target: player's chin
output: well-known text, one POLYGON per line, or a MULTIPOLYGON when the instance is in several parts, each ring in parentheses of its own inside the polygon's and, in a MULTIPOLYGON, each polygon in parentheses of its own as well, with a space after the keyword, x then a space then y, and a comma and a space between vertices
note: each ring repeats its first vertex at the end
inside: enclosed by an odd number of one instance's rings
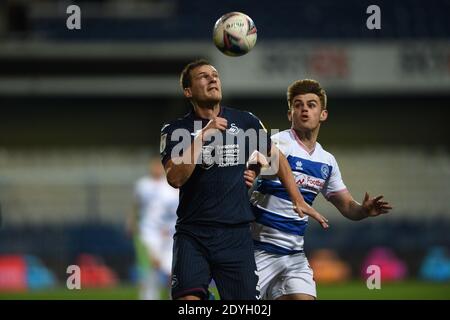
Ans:
POLYGON ((310 130, 309 126, 307 126, 304 124, 296 124, 294 128, 295 130, 302 131, 310 130))
POLYGON ((213 94, 215 93, 210 93, 208 97, 208 102, 213 103, 215 104, 220 102, 222 98, 222 96, 220 92, 216 92, 218 93, 213 94))
POLYGON ((303 131, 304 130, 312 130, 314 129, 314 125, 313 125, 308 121, 304 122, 300 122, 298 126, 299 129, 303 131))

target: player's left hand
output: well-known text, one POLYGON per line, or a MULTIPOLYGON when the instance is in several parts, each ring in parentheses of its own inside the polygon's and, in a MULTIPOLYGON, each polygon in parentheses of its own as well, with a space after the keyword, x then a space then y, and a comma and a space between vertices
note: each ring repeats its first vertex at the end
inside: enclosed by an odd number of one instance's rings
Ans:
POLYGON ((294 203, 293 208, 299 215, 301 217, 305 216, 303 215, 305 214, 311 217, 317 221, 318 221, 321 226, 325 229, 329 228, 328 219, 323 216, 316 210, 305 202, 304 201, 300 203, 294 203))
POLYGON ((248 169, 244 171, 244 179, 245 183, 248 188, 251 188, 254 182, 257 175, 257 174, 254 170, 248 169))
POLYGON ((365 213, 368 217, 374 217, 379 215, 388 213, 391 209, 393 209, 391 205, 387 202, 382 200, 384 196, 382 195, 378 196, 374 198, 370 198, 369 194, 366 191, 365 196, 362 205, 362 207, 365 213))

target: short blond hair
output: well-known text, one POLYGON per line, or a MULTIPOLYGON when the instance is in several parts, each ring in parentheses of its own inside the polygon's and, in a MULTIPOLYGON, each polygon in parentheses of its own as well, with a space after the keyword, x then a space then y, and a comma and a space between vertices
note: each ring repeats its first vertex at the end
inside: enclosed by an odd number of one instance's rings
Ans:
POLYGON ((291 108, 294 97, 300 94, 304 94, 311 93, 315 94, 319 97, 321 104, 322 109, 327 109, 327 96, 325 90, 321 87, 320 83, 315 80, 309 79, 304 79, 302 80, 298 80, 294 82, 288 87, 287 92, 287 101, 290 110, 291 108))

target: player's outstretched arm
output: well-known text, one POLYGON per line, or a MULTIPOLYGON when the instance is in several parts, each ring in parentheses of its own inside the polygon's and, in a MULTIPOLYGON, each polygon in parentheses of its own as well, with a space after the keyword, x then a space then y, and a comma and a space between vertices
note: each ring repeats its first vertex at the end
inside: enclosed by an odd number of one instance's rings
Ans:
POLYGON ((302 218, 305 213, 319 222, 323 228, 329 228, 328 220, 324 217, 316 210, 310 206, 306 203, 297 186, 288 162, 286 158, 282 152, 274 145, 272 145, 271 154, 272 161, 278 161, 278 170, 277 175, 282 183, 286 189, 293 203, 293 208, 302 218))
POLYGON ((353 199, 352 195, 348 192, 342 192, 334 195, 329 198, 330 202, 340 211, 342 215, 349 219, 357 221, 369 217, 374 217, 383 214, 389 213, 392 207, 388 202, 384 201, 382 195, 373 198, 372 199, 366 191, 362 204, 359 203, 353 199))

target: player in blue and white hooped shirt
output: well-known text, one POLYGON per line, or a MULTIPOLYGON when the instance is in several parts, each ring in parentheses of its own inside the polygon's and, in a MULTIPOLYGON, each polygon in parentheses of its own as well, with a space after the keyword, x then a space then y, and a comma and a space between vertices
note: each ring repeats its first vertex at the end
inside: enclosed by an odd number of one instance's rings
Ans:
MULTIPOLYGON (((318 194, 322 193, 344 216, 352 220, 357 220, 386 213, 392 208, 389 203, 382 200, 383 196, 372 198, 366 193, 362 205, 355 201, 343 182, 338 165, 333 155, 323 149, 317 141, 320 126, 327 118, 326 94, 317 81, 307 79, 294 82, 288 89, 287 95, 289 108, 287 116, 293 127, 272 136, 272 141, 287 158, 297 184, 306 202, 311 205, 318 194)), ((263 299, 307 300, 316 298, 316 288, 312 270, 303 251, 304 233, 308 223, 308 216, 300 217, 295 211, 288 195, 277 177, 264 174, 264 170, 251 191, 251 201, 256 220, 252 225, 252 232, 255 245, 255 259, 258 267, 260 291, 263 299)))

